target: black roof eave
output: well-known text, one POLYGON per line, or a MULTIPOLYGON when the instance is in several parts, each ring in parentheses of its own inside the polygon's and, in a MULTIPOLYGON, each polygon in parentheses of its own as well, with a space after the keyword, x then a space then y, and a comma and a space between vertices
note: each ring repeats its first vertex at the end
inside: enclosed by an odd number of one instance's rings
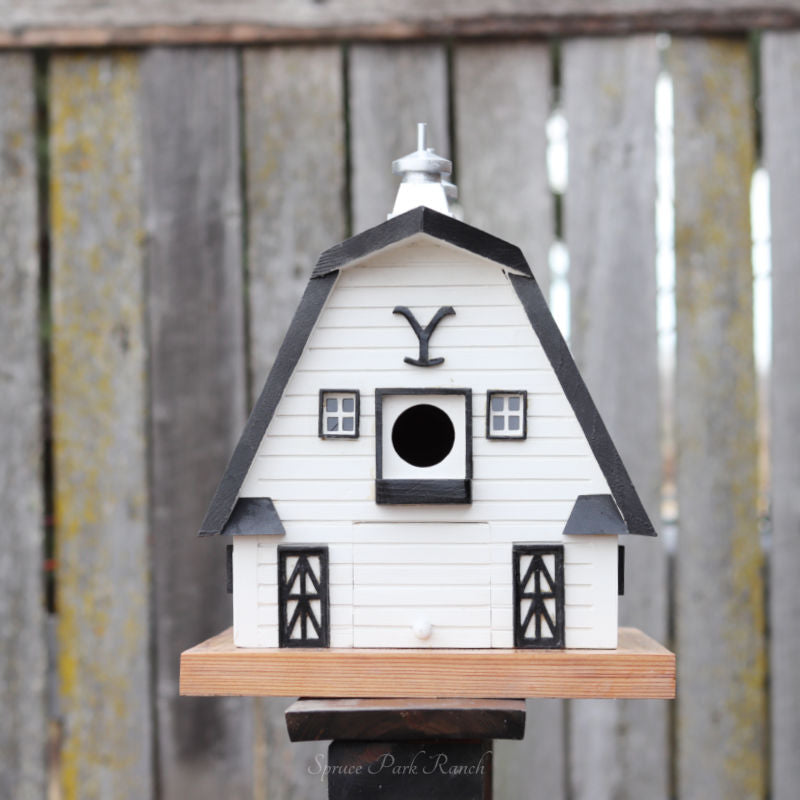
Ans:
POLYGON ((574 503, 572 511, 563 529, 563 534, 572 536, 593 535, 611 535, 618 536, 628 533, 627 527, 612 496, 607 494, 596 494, 592 495, 579 495, 574 503))
POLYGON ((312 277, 317 278, 344 267, 417 234, 424 234, 490 260, 518 273, 532 277, 531 270, 519 248, 477 228, 426 207, 421 206, 356 235, 330 248, 322 253, 312 273, 312 277))

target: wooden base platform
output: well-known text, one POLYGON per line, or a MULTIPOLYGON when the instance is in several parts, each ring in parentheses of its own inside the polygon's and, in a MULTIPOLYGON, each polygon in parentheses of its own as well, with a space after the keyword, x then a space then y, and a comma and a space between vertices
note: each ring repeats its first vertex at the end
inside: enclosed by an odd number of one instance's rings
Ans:
POLYGON ((235 648, 231 628, 182 653, 180 669, 180 694, 200 696, 225 695, 248 696, 361 697, 556 698, 675 698, 675 655, 636 628, 620 628, 617 650, 508 650, 378 649, 253 649, 235 648))

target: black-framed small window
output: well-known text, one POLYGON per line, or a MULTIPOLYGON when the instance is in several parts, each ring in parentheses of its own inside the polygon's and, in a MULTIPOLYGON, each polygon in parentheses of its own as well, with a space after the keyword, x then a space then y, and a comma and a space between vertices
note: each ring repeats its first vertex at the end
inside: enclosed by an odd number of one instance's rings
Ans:
POLYGON ((515 544, 512 549, 514 620, 514 646, 520 648, 563 648, 565 639, 564 602, 564 563, 562 546, 515 544))
POLYGON ((358 438, 359 434, 360 402, 360 396, 358 390, 321 390, 319 397, 319 437, 324 438, 358 438))
POLYGON ((278 546, 278 557, 279 647, 328 647, 330 638, 329 631, 329 555, 327 546, 278 546))
POLYGON ((492 439, 527 439, 527 391, 488 391, 487 396, 486 429, 486 437, 492 439))

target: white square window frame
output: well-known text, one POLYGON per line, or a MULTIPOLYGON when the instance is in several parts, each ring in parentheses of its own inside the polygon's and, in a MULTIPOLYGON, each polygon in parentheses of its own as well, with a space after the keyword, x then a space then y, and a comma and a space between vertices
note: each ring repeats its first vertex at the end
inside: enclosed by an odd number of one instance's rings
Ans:
POLYGON ((319 411, 318 434, 321 439, 355 439, 359 438, 360 416, 360 394, 358 389, 321 389, 319 393, 319 411), (328 412, 326 408, 326 400, 335 398, 341 403, 342 399, 354 398, 354 412, 343 412, 340 405, 336 412, 328 412), (327 431, 327 420, 335 415, 339 422, 338 431, 327 431), (354 423, 354 431, 344 431, 341 424, 344 418, 353 417, 354 423))
POLYGON ((472 472, 472 393, 469 388, 400 388, 375 390, 376 438, 376 503, 380 505, 433 504, 470 504, 472 500, 471 486, 472 472), (451 451, 442 461, 429 467, 417 467, 404 461, 395 451, 391 438, 394 423, 405 410, 419 404, 432 405, 448 415, 455 431, 455 437, 451 451))
POLYGON ((376 469, 378 479, 412 479, 416 480, 447 479, 466 479, 471 477, 471 418, 468 425, 468 402, 466 390, 415 390, 381 389, 376 392, 376 414, 379 446, 376 452, 376 469), (420 404, 432 405, 445 412, 453 424, 455 436, 450 453, 439 463, 430 467, 416 467, 406 462, 397 454, 392 443, 392 430, 397 419, 407 409, 420 404))
POLYGON ((527 390, 489 390, 486 395, 486 438, 498 440, 527 440, 527 390), (495 415, 492 408, 492 400, 496 397, 502 397, 508 399, 514 397, 519 397, 521 401, 521 407, 520 412, 509 412, 505 403, 503 412, 499 412, 504 418, 506 422, 504 431, 496 432, 493 428, 491 418, 495 415), (521 424, 518 431, 510 431, 507 424, 509 417, 521 415, 521 424))

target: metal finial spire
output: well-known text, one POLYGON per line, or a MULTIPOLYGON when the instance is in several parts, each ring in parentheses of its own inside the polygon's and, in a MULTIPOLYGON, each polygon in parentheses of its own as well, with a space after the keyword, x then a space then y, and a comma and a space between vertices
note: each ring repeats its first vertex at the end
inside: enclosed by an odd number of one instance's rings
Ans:
POLYGON ((417 123, 417 150, 393 162, 392 167, 393 173, 402 175, 402 181, 398 191, 393 210, 389 217, 395 216, 418 206, 427 206, 450 216, 448 198, 457 196, 457 188, 446 180, 452 170, 452 163, 447 159, 436 154, 432 147, 427 147, 427 123, 417 123))

